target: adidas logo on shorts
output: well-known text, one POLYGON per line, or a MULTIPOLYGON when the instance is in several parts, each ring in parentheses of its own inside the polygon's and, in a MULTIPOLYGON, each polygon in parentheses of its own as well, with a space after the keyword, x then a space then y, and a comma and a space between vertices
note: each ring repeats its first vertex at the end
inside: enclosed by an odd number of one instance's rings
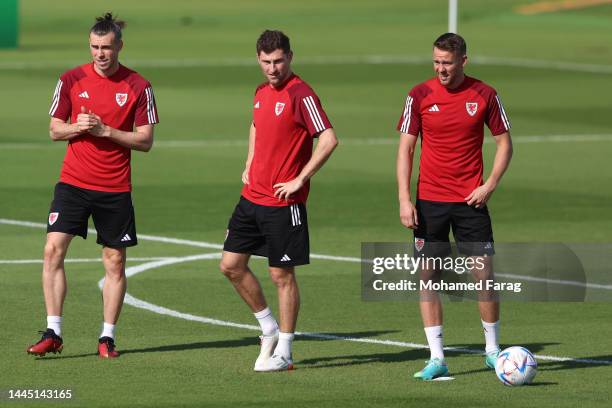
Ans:
POLYGON ((283 262, 291 261, 291 258, 286 254, 284 255, 283 256, 280 261, 283 262))
POLYGON ((126 235, 121 239, 121 242, 126 242, 131 240, 131 238, 128 234, 124 234, 126 235))

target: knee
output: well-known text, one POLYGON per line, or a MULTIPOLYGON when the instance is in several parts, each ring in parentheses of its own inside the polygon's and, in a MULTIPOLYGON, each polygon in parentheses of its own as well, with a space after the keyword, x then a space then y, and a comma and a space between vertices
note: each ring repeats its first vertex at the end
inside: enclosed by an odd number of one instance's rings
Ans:
POLYGON ((53 265, 57 265, 61 263, 64 258, 66 253, 65 249, 64 249, 53 242, 46 242, 44 249, 44 253, 45 263, 49 263, 53 265))
POLYGON ((294 272, 286 269, 276 269, 270 270, 270 276, 273 283, 278 287, 284 287, 292 284, 295 280, 294 272))
POLYGON ((219 265, 220 271, 231 281, 239 281, 244 274, 244 268, 240 267, 239 265, 222 260, 219 265))
POLYGON ((108 265, 107 263, 105 270, 105 275, 107 279, 110 279, 114 281, 120 281, 125 278, 125 270, 123 266, 124 265, 108 265))
POLYGON ((104 264, 106 271, 106 275, 114 278, 118 279, 124 276, 125 266, 125 258, 120 252, 112 253, 103 253, 104 260, 104 264))

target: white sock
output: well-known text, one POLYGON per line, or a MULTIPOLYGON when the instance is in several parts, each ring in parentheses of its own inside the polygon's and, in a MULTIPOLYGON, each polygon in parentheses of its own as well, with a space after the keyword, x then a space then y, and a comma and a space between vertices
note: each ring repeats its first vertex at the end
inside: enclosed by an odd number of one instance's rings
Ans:
POLYGON ((105 337, 109 337, 113 339, 115 338, 115 325, 104 322, 102 331, 100 335, 100 338, 105 337))
POLYGON ((258 312, 254 313, 254 315, 257 319, 260 325, 262 332, 263 336, 268 336, 273 335, 279 330, 277 322, 273 316, 271 311, 269 307, 266 308, 258 312))
POLYGON ((485 346, 485 352, 487 353, 492 352, 499 349, 499 343, 498 339, 499 333, 499 321, 493 323, 489 323, 481 320, 484 331, 486 345, 485 346))
POLYGON ((52 329, 54 331, 56 335, 61 337, 61 329, 62 317, 60 316, 47 316, 47 327, 48 329, 52 329))
POLYGON ((431 355, 431 359, 437 358, 444 359, 443 344, 443 328, 440 324, 440 326, 433 326, 424 328, 430 350, 431 355))
POLYGON ((282 356, 287 359, 291 359, 292 355, 292 342, 294 338, 294 333, 289 333, 279 332, 279 340, 277 345, 273 354, 282 356))

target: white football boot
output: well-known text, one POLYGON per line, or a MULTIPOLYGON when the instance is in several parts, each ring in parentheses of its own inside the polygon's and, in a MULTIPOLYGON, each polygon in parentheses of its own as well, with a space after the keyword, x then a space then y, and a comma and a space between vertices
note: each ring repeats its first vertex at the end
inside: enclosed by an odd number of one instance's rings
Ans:
POLYGON ((268 336, 259 336, 261 346, 260 353, 255 363, 254 367, 254 371, 270 371, 265 369, 267 361, 271 359, 274 350, 278 342, 279 337, 278 330, 275 334, 268 336))
POLYGON ((262 369, 257 371, 271 372, 276 371, 286 371, 293 370, 294 366, 291 358, 286 358, 280 355, 274 355, 267 360, 263 365, 262 369))

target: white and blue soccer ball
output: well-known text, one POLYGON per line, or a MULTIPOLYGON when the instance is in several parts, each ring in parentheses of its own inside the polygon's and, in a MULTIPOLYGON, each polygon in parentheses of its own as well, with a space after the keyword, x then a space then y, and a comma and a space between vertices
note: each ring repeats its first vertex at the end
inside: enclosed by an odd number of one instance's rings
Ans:
POLYGON ((537 361, 531 352, 526 348, 519 346, 512 346, 501 351, 496 361, 495 371, 498 378, 504 384, 510 386, 519 386, 531 383, 536 375, 537 371, 537 361))

